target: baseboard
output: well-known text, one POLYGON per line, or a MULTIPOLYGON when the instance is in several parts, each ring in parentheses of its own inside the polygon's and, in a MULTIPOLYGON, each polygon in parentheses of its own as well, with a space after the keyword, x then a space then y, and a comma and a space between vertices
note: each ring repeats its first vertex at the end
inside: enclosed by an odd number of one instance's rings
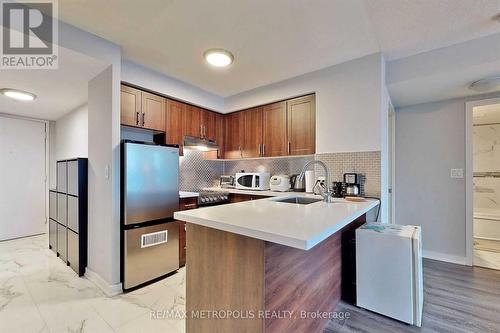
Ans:
POLYGON ((457 256, 430 251, 425 251, 424 249, 423 253, 423 257, 429 259, 446 262, 450 263, 463 265, 467 265, 466 257, 457 256))
POLYGON ((122 285, 121 283, 115 284, 108 284, 100 275, 95 272, 94 272, 87 267, 84 276, 102 290, 106 295, 111 297, 122 293, 122 285))

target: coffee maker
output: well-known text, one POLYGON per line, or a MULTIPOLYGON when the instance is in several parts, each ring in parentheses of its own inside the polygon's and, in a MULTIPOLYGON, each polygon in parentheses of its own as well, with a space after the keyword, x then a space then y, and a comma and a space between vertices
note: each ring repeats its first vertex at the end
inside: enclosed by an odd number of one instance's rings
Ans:
POLYGON ((359 196, 361 191, 360 185, 361 181, 361 175, 356 173, 344 173, 345 196, 359 196))

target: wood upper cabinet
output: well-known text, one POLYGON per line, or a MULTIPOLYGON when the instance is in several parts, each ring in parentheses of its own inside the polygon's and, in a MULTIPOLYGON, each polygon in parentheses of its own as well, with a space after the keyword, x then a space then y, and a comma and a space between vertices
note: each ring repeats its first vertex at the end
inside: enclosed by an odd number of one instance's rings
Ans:
POLYGON ((274 156, 283 156, 288 155, 287 150, 287 119, 286 102, 279 102, 263 106, 263 156, 269 157, 274 156))
POLYGON ((184 126, 183 127, 183 131, 184 135, 192 136, 197 137, 201 137, 201 115, 202 109, 196 106, 186 104, 186 108, 183 119, 184 126))
POLYGON ((243 158, 260 157, 262 153, 262 140, 263 107, 258 107, 247 110, 241 112, 243 117, 243 133, 242 156, 243 158))
POLYGON ((310 95, 287 101, 287 136, 288 140, 287 145, 287 149, 288 155, 298 155, 315 154, 315 130, 316 126, 315 119, 315 95, 310 95))
POLYGON ((120 104, 121 106, 121 124, 129 126, 140 126, 140 121, 142 114, 141 104, 142 102, 142 93, 140 90, 126 86, 122 85, 121 86, 120 104))
POLYGON ((121 85, 121 96, 120 100, 121 110, 121 124, 124 125, 145 128, 160 131, 164 131, 165 117, 165 98, 136 89, 125 85, 121 85))
POLYGON ((146 92, 142 92, 142 127, 146 128, 160 131, 164 131, 165 117, 165 98, 163 97, 152 94, 146 92))
POLYGON ((206 139, 215 141, 216 139, 216 113, 206 110, 202 110, 201 113, 201 137, 206 139))
POLYGON ((186 104, 174 100, 166 99, 166 121, 165 123, 166 141, 167 144, 177 144, 181 146, 183 145, 183 116, 186 108, 186 104))
POLYGON ((225 128, 225 138, 224 142, 225 150, 225 158, 231 159, 236 158, 241 158, 242 156, 243 132, 244 118, 241 112, 237 112, 226 115, 225 128))

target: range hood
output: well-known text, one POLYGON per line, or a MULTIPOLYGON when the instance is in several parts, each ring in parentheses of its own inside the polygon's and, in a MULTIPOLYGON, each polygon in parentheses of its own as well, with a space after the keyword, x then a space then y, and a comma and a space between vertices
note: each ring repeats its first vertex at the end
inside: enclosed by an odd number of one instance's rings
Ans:
POLYGON ((184 136, 184 148, 191 149, 193 149, 203 151, 215 151, 220 149, 220 148, 216 143, 215 141, 210 140, 197 137, 189 136, 184 136))

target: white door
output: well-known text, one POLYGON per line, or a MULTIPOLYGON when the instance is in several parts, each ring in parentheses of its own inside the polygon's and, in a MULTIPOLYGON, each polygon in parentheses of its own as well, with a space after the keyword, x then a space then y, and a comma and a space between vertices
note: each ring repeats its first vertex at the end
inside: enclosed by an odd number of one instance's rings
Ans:
POLYGON ((45 233, 46 229, 46 190, 45 183, 46 169, 45 136, 46 126, 44 122, 10 118, 0 116, 0 241, 10 239, 45 233))

